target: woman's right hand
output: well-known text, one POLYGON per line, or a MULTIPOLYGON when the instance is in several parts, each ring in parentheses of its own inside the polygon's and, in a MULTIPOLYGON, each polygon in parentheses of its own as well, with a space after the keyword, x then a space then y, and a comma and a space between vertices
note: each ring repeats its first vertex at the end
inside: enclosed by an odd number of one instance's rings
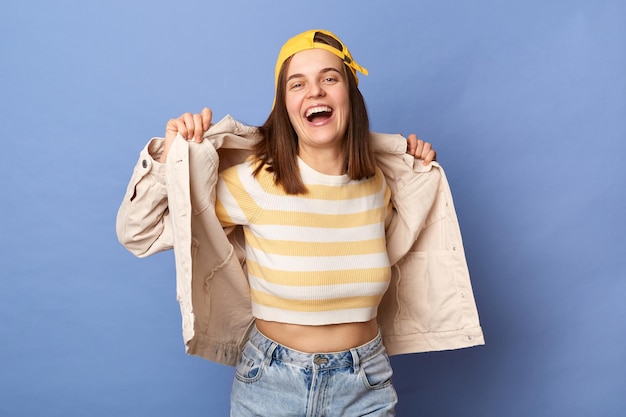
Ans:
POLYGON ((177 118, 169 120, 166 125, 165 139, 163 151, 158 161, 164 164, 174 139, 178 133, 184 138, 189 141, 194 140, 199 143, 202 142, 203 133, 209 129, 212 118, 212 110, 206 107, 198 114, 185 113, 177 118))

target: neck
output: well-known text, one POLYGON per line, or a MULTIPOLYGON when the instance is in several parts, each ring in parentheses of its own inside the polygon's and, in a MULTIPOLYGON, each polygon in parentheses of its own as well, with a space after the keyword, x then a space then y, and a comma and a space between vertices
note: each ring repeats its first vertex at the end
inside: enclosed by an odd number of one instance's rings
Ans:
POLYGON ((320 173, 328 175, 343 175, 346 173, 345 158, 342 152, 335 149, 317 149, 313 150, 300 147, 299 152, 300 158, 309 166, 320 173))

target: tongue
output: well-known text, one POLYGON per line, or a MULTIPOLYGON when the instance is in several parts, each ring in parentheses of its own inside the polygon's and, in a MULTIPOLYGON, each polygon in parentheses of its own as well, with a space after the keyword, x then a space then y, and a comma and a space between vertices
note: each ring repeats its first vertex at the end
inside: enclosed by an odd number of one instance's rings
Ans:
POLYGON ((326 112, 319 112, 321 113, 316 113, 308 117, 308 120, 313 123, 324 121, 330 117, 330 113, 326 112))

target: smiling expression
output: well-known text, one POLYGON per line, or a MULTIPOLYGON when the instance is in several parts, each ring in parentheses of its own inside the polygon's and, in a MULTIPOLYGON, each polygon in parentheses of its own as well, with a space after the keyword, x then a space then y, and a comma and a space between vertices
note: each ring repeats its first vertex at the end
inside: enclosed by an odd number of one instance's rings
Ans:
POLYGON ((348 86, 344 64, 338 57, 327 51, 320 49, 312 49, 299 52, 293 56, 287 65, 285 102, 290 121, 297 134, 300 154, 312 152, 319 149, 335 150, 341 152, 350 113, 348 86))

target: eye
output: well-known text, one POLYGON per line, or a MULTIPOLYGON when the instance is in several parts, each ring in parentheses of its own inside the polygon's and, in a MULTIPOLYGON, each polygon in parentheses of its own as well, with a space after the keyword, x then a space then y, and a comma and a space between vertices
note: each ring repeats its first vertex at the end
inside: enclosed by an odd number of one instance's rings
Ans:
POLYGON ((288 89, 291 90, 296 90, 300 89, 305 85, 301 82, 299 81, 294 81, 288 85, 288 89))
POLYGON ((323 82, 327 84, 332 84, 337 82, 337 78, 333 76, 328 76, 323 79, 323 82))

